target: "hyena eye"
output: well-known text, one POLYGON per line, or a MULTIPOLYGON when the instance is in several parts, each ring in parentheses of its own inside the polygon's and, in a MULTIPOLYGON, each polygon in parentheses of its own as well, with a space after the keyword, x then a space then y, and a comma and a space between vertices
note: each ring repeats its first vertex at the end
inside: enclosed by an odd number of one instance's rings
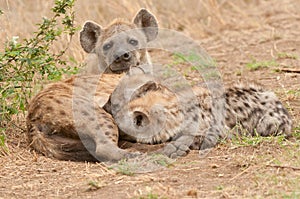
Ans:
POLYGON ((109 50, 112 46, 112 43, 108 43, 103 45, 103 50, 105 51, 109 50))
POLYGON ((131 45, 136 46, 138 45, 138 41, 135 39, 130 39, 129 42, 131 45))

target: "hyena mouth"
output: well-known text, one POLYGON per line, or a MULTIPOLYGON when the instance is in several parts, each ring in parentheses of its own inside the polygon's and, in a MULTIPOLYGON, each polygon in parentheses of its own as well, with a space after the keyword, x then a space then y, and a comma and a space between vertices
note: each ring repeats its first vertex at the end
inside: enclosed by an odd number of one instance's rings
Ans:
POLYGON ((109 67, 112 72, 117 73, 121 73, 126 72, 130 70, 130 68, 137 67, 139 66, 139 62, 135 63, 131 63, 119 64, 116 66, 115 64, 111 64, 109 67))

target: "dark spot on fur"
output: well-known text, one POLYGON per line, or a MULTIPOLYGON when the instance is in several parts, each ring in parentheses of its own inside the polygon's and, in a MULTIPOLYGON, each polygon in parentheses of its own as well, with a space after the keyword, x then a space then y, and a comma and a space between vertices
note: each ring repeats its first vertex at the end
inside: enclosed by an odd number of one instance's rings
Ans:
POLYGON ((194 114, 193 121, 197 122, 199 118, 197 114, 195 116, 194 114))
POLYGON ((266 102, 261 102, 261 105, 264 105, 262 106, 266 105, 266 102))
POLYGON ((243 112, 243 108, 238 106, 237 108, 236 106, 235 110, 234 108, 235 112, 243 112))
POLYGON ((87 111, 83 110, 81 112, 84 116, 88 116, 89 114, 87 111))
POLYGON ((95 117, 90 117, 89 120, 91 121, 95 121, 95 117))
POLYGON ((95 130, 100 130, 101 126, 100 128, 100 125, 97 125, 95 128, 95 130))
POLYGON ((268 99, 269 97, 270 96, 265 96, 265 99, 268 99))
POLYGON ((65 116, 66 114, 67 113, 63 110, 59 110, 61 111, 59 112, 61 116, 65 116))
POLYGON ((49 106, 47 106, 46 109, 48 111, 53 111, 53 107, 49 106))
POLYGON ((63 103, 58 99, 55 99, 54 101, 59 104, 63 103))
POLYGON ((284 122, 282 122, 279 126, 278 131, 281 132, 279 131, 285 132, 288 130, 285 128, 286 126, 284 122))
POLYGON ((227 96, 225 99, 227 104, 231 103, 229 102, 229 98, 227 96))
POLYGON ((230 119, 227 115, 225 118, 226 121, 230 121, 230 119))
POLYGON ((107 128, 112 129, 114 128, 114 126, 109 124, 108 126, 107 124, 107 128))
POLYGON ((237 103, 237 99, 233 99, 232 101, 233 103, 237 103))
POLYGON ((239 90, 237 90, 236 93, 237 96, 240 97, 245 94, 239 90))
POLYGON ((248 121, 249 118, 244 118, 240 119, 240 122, 244 123, 248 121))
POLYGON ((248 108, 250 108, 250 105, 248 103, 244 102, 244 106, 248 108))
POLYGON ((272 118, 274 115, 271 111, 269 114, 272 118))
POLYGON ((108 132, 107 130, 105 133, 106 136, 109 136, 110 134, 109 130, 108 132))
MULTIPOLYGON (((268 124, 267 128, 265 129, 268 131, 270 131, 272 127, 272 124, 268 124)), ((273 132, 268 132, 268 134, 271 133, 273 132)))
POLYGON ((195 108, 195 106, 190 106, 187 110, 187 112, 194 112, 195 108))

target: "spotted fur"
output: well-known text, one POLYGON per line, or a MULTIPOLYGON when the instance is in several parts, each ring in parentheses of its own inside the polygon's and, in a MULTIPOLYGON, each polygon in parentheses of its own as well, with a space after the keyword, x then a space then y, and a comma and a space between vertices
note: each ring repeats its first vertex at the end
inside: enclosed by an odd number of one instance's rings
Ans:
POLYGON ((128 103, 118 107, 113 97, 119 97, 125 88, 120 87, 113 91, 119 94, 111 96, 112 105, 115 110, 114 118, 120 129, 129 135, 130 140, 134 140, 138 142, 152 144, 170 141, 166 148, 162 152, 172 157, 185 155, 190 148, 195 149, 205 149, 213 147, 217 144, 219 140, 231 136, 233 132, 232 129, 237 129, 236 133, 245 133, 251 135, 255 134, 264 136, 284 134, 288 136, 291 134, 292 122, 288 112, 273 92, 265 90, 257 86, 234 86, 226 89, 219 98, 219 104, 215 104, 218 100, 212 97, 211 93, 208 89, 197 86, 190 88, 184 88, 180 91, 175 93, 166 86, 162 85, 157 79, 153 79, 145 74, 144 78, 140 76, 136 78, 144 80, 139 82, 135 79, 131 77, 124 80, 122 84, 127 85, 126 88, 133 84, 138 85, 135 93, 133 93, 128 103), (180 101, 180 96, 184 96, 185 101, 180 101), (191 92, 197 97, 192 97, 191 92))

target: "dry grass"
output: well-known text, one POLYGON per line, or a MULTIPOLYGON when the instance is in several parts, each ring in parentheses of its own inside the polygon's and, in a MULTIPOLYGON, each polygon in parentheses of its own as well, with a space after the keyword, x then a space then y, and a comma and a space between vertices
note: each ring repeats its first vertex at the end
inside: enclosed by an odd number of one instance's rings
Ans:
MULTIPOLYGON (((259 144, 240 147, 238 142, 226 143, 215 148, 204 158, 199 158, 197 151, 179 160, 167 169, 147 174, 142 174, 131 176, 124 176, 108 169, 102 164, 95 164, 59 161, 50 159, 35 153, 28 148, 25 136, 22 131, 14 128, 7 131, 8 151, 0 152, 0 198, 38 198, 42 197, 51 198, 94 198, 230 198, 299 198, 300 165, 299 158, 299 137, 288 141, 268 140, 262 140, 259 144)), ((104 26, 116 17, 123 17, 131 19, 140 7, 146 7, 156 15, 160 23, 160 27, 173 29, 181 31, 193 38, 199 40, 208 52, 218 63, 226 85, 242 81, 255 81, 275 91, 290 109, 295 124, 300 132, 300 100, 299 89, 300 75, 295 74, 277 73, 270 67, 253 71, 249 71, 246 66, 254 58, 259 61, 275 59, 279 66, 288 66, 292 68, 300 67, 299 58, 277 57, 278 53, 292 54, 299 57, 299 35, 300 3, 296 0, 271 1, 259 0, 201 0, 179 1, 139 0, 108 1, 100 0, 88 1, 78 0, 75 7, 76 15, 76 25, 80 26, 87 20, 93 20, 104 26)), ((4 11, 4 15, 0 16, 0 52, 3 48, 3 43, 15 36, 27 39, 35 29, 35 24, 40 22, 42 16, 49 16, 53 2, 38 0, 0 0, 0 9, 4 11)), ((79 44, 77 32, 66 56, 70 56, 79 62, 83 61, 85 54, 79 44)), ((63 48, 65 38, 55 44, 54 51, 63 48)), ((21 117, 19 124, 25 124, 21 117)))
MULTIPOLYGON (((76 17, 75 21, 77 26, 81 27, 86 20, 92 20, 97 22, 102 25, 105 25, 115 18, 119 17, 131 19, 138 10, 142 7, 148 8, 156 15, 160 23, 160 27, 173 29, 181 31, 195 39, 199 39, 218 34, 223 30, 230 29, 255 28, 260 26, 263 22, 257 17, 243 11, 245 9, 249 10, 254 9, 257 2, 262 3, 261 1, 238 1, 196 0, 190 0, 188 3, 183 0, 176 1, 176 3, 170 3, 170 1, 148 0, 141 0, 135 1, 129 0, 125 0, 121 3, 118 1, 106 1, 102 0, 94 1, 88 1, 78 0, 75 7, 76 17), (240 17, 236 18, 237 14, 240 17)), ((45 16, 50 18, 50 9, 53 5, 52 1, 31 0, 31 1, 18 0, 14 1, 4 0, 0 0, 0 8, 4 11, 4 15, 0 17, 0 47, 1 50, 5 41, 9 40, 14 36, 19 36, 20 39, 29 37, 35 29, 37 23, 41 22, 41 18, 45 16)), ((76 35, 67 55, 72 56, 75 60, 82 61, 85 55, 81 48, 76 35)), ((55 44, 55 48, 62 49, 64 43, 65 38, 55 44)))

